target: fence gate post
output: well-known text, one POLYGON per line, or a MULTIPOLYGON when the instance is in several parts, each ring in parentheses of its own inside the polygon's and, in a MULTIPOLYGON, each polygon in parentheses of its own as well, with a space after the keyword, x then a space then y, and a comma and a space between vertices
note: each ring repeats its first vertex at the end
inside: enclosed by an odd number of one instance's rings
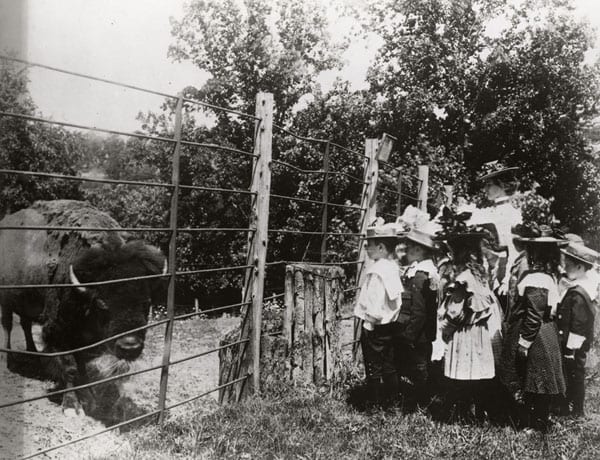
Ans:
MULTIPOLYGON (((377 212, 377 185, 379 173, 379 165, 376 156, 378 145, 378 139, 366 139, 365 144, 364 182, 361 200, 361 211, 360 232, 365 235, 367 227, 375 220, 377 212)), ((366 251, 366 241, 362 238, 359 243, 359 262, 357 270, 357 277, 356 281, 358 287, 362 285, 368 262, 366 251)), ((353 347, 353 360, 356 361, 358 357, 359 342, 361 330, 361 322, 357 319, 354 320, 353 347)))
POLYGON ((220 397, 221 402, 239 400, 250 393, 260 391, 260 352, 263 300, 268 234, 268 221, 271 183, 273 104, 273 94, 260 92, 256 97, 256 116, 254 152, 256 156, 254 160, 251 189, 253 193, 248 239, 247 265, 253 266, 247 272, 242 301, 249 304, 249 309, 245 307, 240 332, 240 340, 248 341, 231 350, 234 355, 229 369, 227 382, 249 375, 253 376, 250 381, 243 380, 236 384, 233 391, 224 391, 220 397))
POLYGON ((326 262, 327 242, 328 212, 328 204, 329 196, 328 198, 329 177, 330 143, 329 140, 326 144, 323 160, 323 167, 324 177, 322 197, 323 204, 322 219, 322 224, 321 229, 322 233, 321 248, 321 263, 326 262))
POLYGON ((425 165, 420 165, 422 166, 418 166, 418 177, 420 182, 419 187, 418 199, 419 209, 423 211, 427 212, 428 187, 429 167, 425 165))
POLYGON ((171 348, 173 331, 173 319, 175 315, 175 293, 176 271, 176 242, 177 234, 180 162, 183 96, 179 92, 175 114, 175 123, 174 138, 176 142, 172 159, 172 189, 170 209, 170 234, 168 264, 168 268, 170 273, 167 297, 167 314, 168 320, 165 333, 158 405, 160 410, 158 423, 162 424, 165 417, 165 409, 171 348))

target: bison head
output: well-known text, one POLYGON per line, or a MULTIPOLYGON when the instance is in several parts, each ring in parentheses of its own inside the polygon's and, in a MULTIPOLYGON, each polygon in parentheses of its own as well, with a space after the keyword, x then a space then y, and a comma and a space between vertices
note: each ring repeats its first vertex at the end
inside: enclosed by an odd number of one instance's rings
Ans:
MULTIPOLYGON (((85 315, 79 333, 84 343, 91 343, 147 325, 150 305, 156 302, 164 294, 164 281, 160 279, 147 279, 95 286, 81 287, 77 290, 78 306, 85 315)), ((141 241, 133 241, 116 247, 93 247, 83 252, 74 262, 69 271, 71 282, 75 284, 113 280, 160 274, 166 271, 166 259, 158 249, 141 241)), ((123 336, 110 343, 106 350, 119 359, 134 360, 140 356, 144 346, 145 330, 141 330, 123 336)))

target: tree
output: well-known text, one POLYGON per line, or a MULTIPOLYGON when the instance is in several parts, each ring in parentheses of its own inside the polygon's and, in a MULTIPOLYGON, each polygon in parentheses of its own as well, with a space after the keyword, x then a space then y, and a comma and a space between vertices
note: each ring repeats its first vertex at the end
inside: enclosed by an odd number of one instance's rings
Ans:
MULTIPOLYGON (((62 128, 2 115, 0 119, 0 168, 14 170, 45 172, 71 175, 75 175, 79 159, 76 136, 62 128)), ((80 198, 79 183, 56 179, 43 179, 18 175, 4 175, 0 175, 0 217, 28 206, 35 200, 65 198, 80 198)), ((19 114, 36 116, 36 107, 27 90, 27 74, 25 68, 21 68, 9 61, 0 60, 0 110, 19 114)))
POLYGON ((511 2, 492 0, 416 0, 376 2, 370 5, 371 27, 380 34, 384 42, 369 73, 370 91, 380 100, 381 128, 398 136, 400 149, 411 161, 431 163, 434 186, 449 178, 464 193, 475 193, 474 177, 483 162, 500 159, 522 167, 524 174, 524 187, 539 182, 539 192, 546 196, 555 196, 554 212, 575 231, 584 231, 590 212, 599 208, 594 193, 581 193, 592 185, 583 179, 593 167, 588 158, 581 128, 583 123, 597 113, 598 66, 584 63, 585 52, 590 48, 592 35, 588 26, 575 20, 569 8, 570 1, 526 1, 516 6, 511 2), (510 25, 497 36, 485 34, 491 19, 505 16, 510 25))
POLYGON ((177 60, 188 60, 211 75, 203 87, 193 91, 198 98, 220 106, 230 107, 246 112, 252 111, 256 92, 265 91, 273 93, 277 112, 275 118, 276 123, 282 123, 301 96, 312 91, 319 73, 339 65, 339 56, 344 45, 332 43, 328 31, 326 12, 321 2, 314 0, 245 0, 241 2, 233 0, 193 0, 186 6, 184 18, 180 21, 173 21, 173 34, 177 42, 170 48, 170 55, 177 60))

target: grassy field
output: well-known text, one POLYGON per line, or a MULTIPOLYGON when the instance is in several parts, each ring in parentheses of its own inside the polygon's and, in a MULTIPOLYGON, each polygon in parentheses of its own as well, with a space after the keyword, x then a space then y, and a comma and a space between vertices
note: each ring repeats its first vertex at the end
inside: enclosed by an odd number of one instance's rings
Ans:
POLYGON ((493 426, 486 422, 478 425, 446 424, 435 422, 424 412, 403 413, 399 408, 392 411, 359 412, 346 403, 347 388, 306 388, 278 387, 276 393, 264 398, 256 397, 238 405, 221 407, 209 414, 194 410, 179 413, 168 421, 163 428, 150 426, 129 434, 129 449, 109 458, 126 459, 155 459, 188 458, 219 459, 262 458, 273 459, 296 458, 305 459, 346 458, 350 459, 379 458, 425 459, 429 458, 544 459, 600 459, 600 382, 596 373, 588 379, 587 417, 583 419, 555 418, 556 424, 545 437, 536 432, 518 431, 509 426, 493 426))

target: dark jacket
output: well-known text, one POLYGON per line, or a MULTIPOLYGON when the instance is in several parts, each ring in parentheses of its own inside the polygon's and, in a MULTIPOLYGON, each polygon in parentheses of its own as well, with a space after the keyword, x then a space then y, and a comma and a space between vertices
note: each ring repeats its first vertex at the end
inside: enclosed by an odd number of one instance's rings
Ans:
POLYGON ((430 281, 427 274, 418 270, 414 277, 403 279, 404 291, 402 294, 402 305, 398 320, 401 340, 411 345, 418 343, 432 342, 436 339, 437 290, 430 289, 430 281))
POLYGON ((558 307, 557 318, 557 322, 562 348, 566 348, 567 341, 570 333, 576 334, 582 336, 586 339, 581 348, 582 351, 588 351, 593 340, 593 336, 595 312, 593 303, 587 292, 581 286, 575 286, 568 289, 558 307))

